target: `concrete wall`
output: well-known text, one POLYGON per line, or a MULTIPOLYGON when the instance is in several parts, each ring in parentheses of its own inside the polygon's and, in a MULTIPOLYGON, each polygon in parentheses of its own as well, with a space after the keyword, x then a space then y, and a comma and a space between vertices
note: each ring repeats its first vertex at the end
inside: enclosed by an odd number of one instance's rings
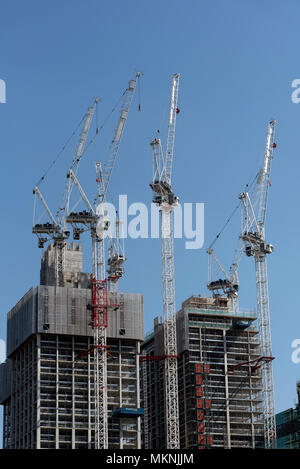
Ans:
MULTIPOLYGON (((87 273, 82 273, 82 248, 81 243, 77 244, 74 242, 64 248, 64 254, 63 286, 83 288, 90 288, 90 283, 91 275, 87 273)), ((56 247, 51 243, 45 251, 41 260, 40 281, 40 285, 56 286, 56 247)))

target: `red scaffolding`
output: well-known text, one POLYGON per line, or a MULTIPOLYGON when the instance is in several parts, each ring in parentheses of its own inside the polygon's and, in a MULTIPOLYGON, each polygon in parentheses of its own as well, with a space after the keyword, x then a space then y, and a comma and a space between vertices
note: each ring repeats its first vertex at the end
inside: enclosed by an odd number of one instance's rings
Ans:
POLYGON ((92 284, 92 312, 93 310, 92 328, 101 327, 107 328, 108 324, 108 309, 112 309, 117 310, 120 306, 117 304, 112 302, 111 298, 109 298, 107 287, 107 279, 101 280, 97 280, 93 277, 92 284))

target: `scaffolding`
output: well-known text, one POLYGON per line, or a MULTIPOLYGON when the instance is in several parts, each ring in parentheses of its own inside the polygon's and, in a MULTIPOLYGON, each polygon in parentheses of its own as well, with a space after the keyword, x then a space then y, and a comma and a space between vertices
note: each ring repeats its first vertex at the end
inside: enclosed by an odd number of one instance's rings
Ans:
MULTIPOLYGON (((262 445, 264 423, 263 418, 261 365, 254 369, 260 357, 260 346, 258 338, 258 331, 255 324, 256 316, 254 312, 235 312, 227 297, 212 298, 192 297, 184 302, 176 317, 177 324, 178 362, 178 383, 180 446, 187 449, 255 448, 262 445)), ((162 360, 155 360, 155 356, 161 354, 163 337, 163 325, 156 320, 154 330, 145 340, 142 345, 142 354, 153 356, 152 360, 147 362, 147 394, 144 398, 144 406, 147 405, 148 421, 147 421, 149 448, 163 448, 165 437, 163 423, 165 416, 161 400, 162 391, 164 384, 162 360)), ((146 372, 141 367, 141 373, 146 372)))

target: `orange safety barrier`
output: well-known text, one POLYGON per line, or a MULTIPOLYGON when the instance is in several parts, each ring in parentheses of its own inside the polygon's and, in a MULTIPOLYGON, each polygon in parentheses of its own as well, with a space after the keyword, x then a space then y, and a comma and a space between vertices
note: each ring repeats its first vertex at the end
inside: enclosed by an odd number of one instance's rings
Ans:
POLYGON ((198 385, 202 385, 203 379, 202 380, 202 375, 196 375, 196 384, 198 385))
POLYGON ((198 409, 202 409, 203 407, 203 399, 197 399, 197 407, 198 409))
POLYGON ((198 433, 204 433, 204 423, 198 423, 198 433))

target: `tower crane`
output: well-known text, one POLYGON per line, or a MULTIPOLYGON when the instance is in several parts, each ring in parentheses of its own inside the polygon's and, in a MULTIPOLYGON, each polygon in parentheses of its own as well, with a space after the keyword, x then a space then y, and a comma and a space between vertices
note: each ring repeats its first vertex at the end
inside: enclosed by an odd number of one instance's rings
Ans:
POLYGON ((270 244, 267 244, 265 238, 265 226, 272 160, 273 156, 273 151, 277 144, 274 141, 276 120, 271 120, 268 125, 264 162, 263 166, 256 178, 256 184, 253 195, 250 196, 248 192, 241 193, 239 197, 242 202, 244 220, 240 237, 244 241, 245 252, 248 257, 254 256, 256 277, 257 309, 262 357, 266 364, 262 367, 263 387, 264 421, 264 436, 266 448, 276 448, 276 430, 273 377, 270 322, 270 314, 266 255, 272 253, 274 247, 270 244))
MULTIPOLYGON (((110 180, 115 163, 124 129, 136 87, 137 82, 141 72, 137 72, 134 80, 130 80, 128 86, 124 92, 118 121, 108 153, 108 158, 103 167, 100 162, 96 162, 97 182, 98 189, 93 208, 79 182, 72 167, 67 176, 77 188, 87 209, 81 212, 68 211, 66 221, 72 225, 74 235, 79 236, 83 226, 87 227, 91 234, 92 242, 92 302, 91 306, 92 312, 92 325, 94 333, 94 388, 95 410, 95 449, 108 449, 108 423, 107 400, 107 354, 106 331, 108 324, 108 310, 117 309, 118 305, 113 303, 112 297, 107 293, 107 281, 105 277, 105 238, 111 222, 106 215, 104 209, 104 204, 110 180)), ((122 265, 125 259, 123 253, 116 249, 120 246, 119 242, 110 252, 108 262, 111 272, 115 272, 115 283, 123 274, 124 270, 122 265)))
MULTIPOLYGON (((63 286, 64 256, 66 241, 69 237, 70 233, 66 225, 65 218, 65 211, 68 206, 71 191, 72 187, 68 184, 63 197, 63 207, 60 208, 57 213, 57 221, 49 208, 37 184, 34 188, 33 191, 35 198, 34 208, 36 205, 36 196, 38 196, 46 211, 51 221, 43 224, 35 222, 35 208, 34 209, 34 218, 32 232, 38 236, 38 247, 43 248, 45 243, 50 239, 54 240, 55 254, 56 284, 58 286, 63 286)), ((84 121, 75 155, 72 161, 71 168, 77 173, 78 168, 83 152, 93 116, 98 101, 97 97, 92 106, 89 106, 83 120, 84 121)))
POLYGON ((117 214, 115 222, 115 231, 112 236, 111 243, 109 248, 108 263, 108 273, 109 291, 117 294, 118 288, 118 283, 119 279, 123 276, 124 272, 124 268, 123 264, 126 259, 125 255, 124 240, 122 228, 122 222, 117 214))
POLYGON ((229 273, 226 272, 220 261, 212 248, 208 248, 207 252, 208 254, 208 280, 207 287, 216 297, 221 290, 232 302, 232 306, 234 311, 238 311, 238 292, 239 288, 238 271, 239 261, 241 257, 240 250, 238 250, 238 258, 235 259, 229 269, 229 273), (224 277, 217 280, 212 280, 212 259, 213 257, 224 277))
POLYGON ((162 264, 163 302, 164 341, 165 385, 165 411, 166 433, 166 441, 168 449, 180 449, 178 397, 177 352, 175 296, 174 253, 174 235, 173 231, 174 217, 174 209, 178 203, 178 198, 174 194, 171 185, 172 168, 174 151, 175 130, 176 124, 176 116, 179 111, 177 105, 178 99, 179 79, 180 75, 177 73, 172 75, 172 80, 170 105, 166 151, 164 156, 163 153, 160 138, 154 138, 151 143, 153 158, 153 178, 150 186, 154 193, 153 201, 159 208, 161 216, 162 264))

